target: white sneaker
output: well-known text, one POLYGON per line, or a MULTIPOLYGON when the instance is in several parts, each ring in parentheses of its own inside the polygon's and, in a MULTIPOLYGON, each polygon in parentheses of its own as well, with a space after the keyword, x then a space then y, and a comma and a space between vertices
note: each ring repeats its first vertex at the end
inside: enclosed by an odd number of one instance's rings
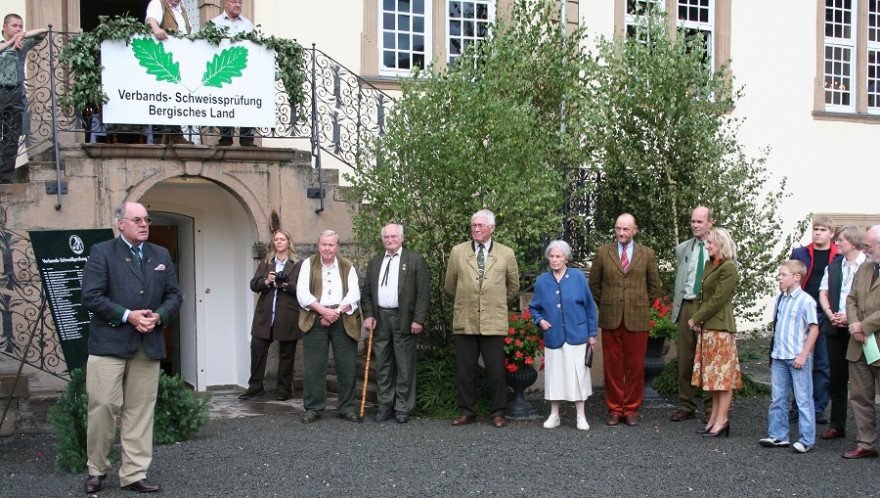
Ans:
POLYGON ((802 442, 797 440, 792 446, 792 451, 798 453, 806 453, 812 451, 815 447, 806 445, 802 442))
POLYGON ((549 429, 557 428, 560 424, 560 418, 558 414, 551 414, 545 422, 544 421, 543 427, 549 429))
POLYGON ((776 438, 767 437, 759 440, 759 445, 763 447, 772 448, 782 447, 786 447, 790 446, 790 442, 785 440, 776 439, 776 438))
POLYGON ((591 428, 590 427, 586 419, 578 416, 577 421, 577 428, 578 430, 587 431, 591 428))

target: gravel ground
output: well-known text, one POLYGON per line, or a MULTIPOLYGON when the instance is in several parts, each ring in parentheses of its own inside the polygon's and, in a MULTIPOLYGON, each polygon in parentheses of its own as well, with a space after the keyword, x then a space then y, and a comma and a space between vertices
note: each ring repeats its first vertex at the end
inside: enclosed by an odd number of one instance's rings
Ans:
MULTIPOLYGON (((542 420, 511 422, 506 429, 494 429, 482 416, 477 424, 453 428, 447 420, 414 418, 407 424, 350 423, 329 415, 312 425, 301 425, 298 415, 275 415, 210 421, 199 438, 180 444, 156 447, 149 478, 165 487, 162 496, 197 497, 348 496, 371 497, 400 496, 757 496, 880 496, 880 461, 874 459, 847 461, 839 456, 853 445, 854 426, 850 420, 850 435, 846 440, 818 441, 815 452, 799 456, 786 449, 761 449, 756 441, 766 435, 768 398, 763 396, 733 403, 731 438, 704 439, 693 433, 701 425, 693 420, 677 423, 666 420, 675 406, 668 400, 643 406, 640 426, 605 427, 603 394, 597 391, 586 404, 591 430, 583 433, 574 428, 574 406, 563 403, 563 425, 554 431, 541 428, 542 420)), ((53 435, 28 435, 0 439, 0 496, 43 497, 82 496, 84 477, 54 470, 53 435)), ((133 496, 119 490, 115 469, 102 496, 133 496)), ((545 417, 550 405, 532 396, 532 402, 545 417)))

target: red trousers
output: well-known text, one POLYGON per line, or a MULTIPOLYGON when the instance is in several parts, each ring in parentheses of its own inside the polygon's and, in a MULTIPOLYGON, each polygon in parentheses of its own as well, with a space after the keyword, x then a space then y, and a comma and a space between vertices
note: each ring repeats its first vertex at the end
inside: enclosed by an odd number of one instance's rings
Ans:
POLYGON ((602 330, 602 341, 604 365, 604 391, 609 414, 614 413, 623 416, 636 414, 642 402, 644 393, 644 361, 646 352, 648 335, 647 331, 634 332, 627 330, 623 321, 616 330, 602 330))

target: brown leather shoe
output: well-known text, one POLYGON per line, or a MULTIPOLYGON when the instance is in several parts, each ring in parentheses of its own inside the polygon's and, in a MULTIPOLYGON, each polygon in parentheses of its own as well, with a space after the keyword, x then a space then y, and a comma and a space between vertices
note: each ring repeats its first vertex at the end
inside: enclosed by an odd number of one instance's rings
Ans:
POLYGON ((611 426, 615 426, 619 424, 621 420, 621 415, 617 413, 609 413, 608 417, 606 421, 606 425, 611 426))
POLYGON ((496 416, 492 418, 492 425, 497 428, 502 428, 506 426, 506 420, 504 416, 496 416))
POLYGON ((639 424, 637 415, 633 414, 629 415, 626 415, 624 418, 626 425, 631 426, 636 426, 639 424))
POLYGON ((675 422, 679 422, 690 419, 693 419, 695 416, 694 412, 685 410, 684 409, 680 409, 670 415, 669 420, 675 422))
POLYGON ((126 490, 135 491, 143 493, 157 492, 162 489, 160 485, 149 483, 146 479, 142 479, 135 482, 121 488, 121 489, 126 490))
POLYGON ((460 416, 452 420, 452 426, 459 426, 471 424, 476 421, 476 416, 460 415, 460 416))
POLYGON ((93 493, 104 490, 105 486, 104 482, 107 476, 107 474, 97 476, 89 475, 85 483, 84 489, 86 493, 93 493))
POLYGON ((823 439, 830 439, 841 438, 845 437, 845 432, 841 430, 838 430, 834 428, 830 428, 822 433, 820 437, 823 439))
POLYGON ((878 454, 875 450, 871 450, 865 449, 857 445, 857 446, 843 454, 842 457, 846 459, 874 458, 877 458, 878 454))

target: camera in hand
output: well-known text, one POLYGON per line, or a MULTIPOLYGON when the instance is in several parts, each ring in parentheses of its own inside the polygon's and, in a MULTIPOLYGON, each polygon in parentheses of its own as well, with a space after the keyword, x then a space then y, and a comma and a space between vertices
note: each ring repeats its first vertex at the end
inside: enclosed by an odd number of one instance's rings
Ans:
POLYGON ((289 281, 289 275, 283 272, 283 271, 279 271, 275 273, 275 280, 276 284, 281 284, 290 282, 289 281))

